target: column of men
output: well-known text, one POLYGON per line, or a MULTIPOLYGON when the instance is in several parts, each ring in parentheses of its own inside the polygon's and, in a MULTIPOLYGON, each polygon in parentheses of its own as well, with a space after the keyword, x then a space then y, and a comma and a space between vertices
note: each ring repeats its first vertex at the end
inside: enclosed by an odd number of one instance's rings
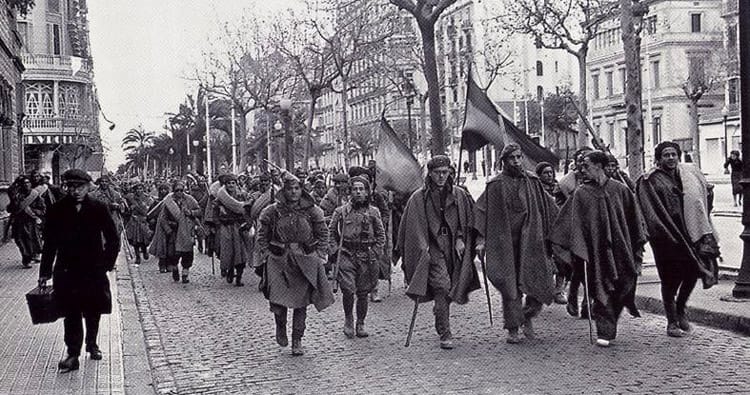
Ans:
POLYGON ((710 186, 696 167, 680 164, 680 146, 666 141, 655 148, 656 166, 633 183, 618 167, 613 156, 586 148, 576 153, 575 170, 556 183, 552 164, 540 163, 533 173, 524 168, 525 158, 519 146, 508 144, 501 153, 502 169, 475 202, 466 188, 456 185, 454 168, 446 155, 430 158, 424 184, 407 199, 376 191, 375 163, 336 173, 273 172, 253 177, 224 174, 210 186, 201 177, 129 183, 102 176, 94 189, 87 174, 76 169, 63 174, 63 188, 56 188, 38 174, 19 177, 11 190, 11 232, 27 268, 41 254, 40 283, 55 276, 57 293, 74 296, 66 299, 65 328, 68 357, 59 364, 62 370, 76 370, 83 337, 82 317, 86 319, 86 349, 94 359, 102 357, 96 343, 98 316, 112 309, 105 272, 115 266, 112 250, 126 240, 136 265, 156 256, 160 273, 171 273, 175 282, 189 283, 195 248, 218 259, 221 277, 241 287, 246 266, 251 266, 260 278, 258 287, 267 298, 276 323, 276 343, 288 347, 287 314, 292 309, 292 355, 302 355, 308 304, 321 311, 334 303, 334 292, 341 288, 344 335, 349 338, 370 336, 365 326, 369 301, 380 302, 379 280, 390 280, 392 263, 402 260, 407 295, 417 303, 434 302, 435 327, 441 349, 454 349, 450 320, 450 304, 466 304, 470 293, 481 288, 474 258, 486 259, 484 274, 501 295, 506 342, 516 344, 537 336, 533 322, 545 304, 566 303, 569 314, 596 320, 598 346, 608 347, 616 337, 618 316, 625 307, 638 317, 634 296, 646 241, 651 243, 661 281, 669 336, 682 337, 692 331, 686 312, 687 301, 699 278, 707 288, 717 282, 718 241, 710 219, 710 186), (88 241, 69 235, 66 229, 75 224, 99 233, 103 255, 86 264, 68 248, 88 241), (103 207, 108 219, 97 226, 74 212, 100 213, 103 207), (98 272, 96 286, 71 280, 70 267, 82 277, 98 272), (589 280, 580 309, 578 295, 585 278, 589 280))

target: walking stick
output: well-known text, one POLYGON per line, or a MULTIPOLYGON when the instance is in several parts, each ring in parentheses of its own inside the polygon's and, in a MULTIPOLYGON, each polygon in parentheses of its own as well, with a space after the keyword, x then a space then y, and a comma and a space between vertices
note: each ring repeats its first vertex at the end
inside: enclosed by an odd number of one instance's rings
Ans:
POLYGON ((413 311, 409 328, 405 345, 405 347, 409 347, 411 340, 416 319, 417 315, 418 308, 419 302, 419 296, 415 301, 413 311))
POLYGON ((584 294, 586 298, 588 311, 587 318, 588 316, 589 332, 590 342, 593 346, 594 342, 593 335, 592 323, 591 314, 592 316, 591 306, 591 302, 589 292, 588 274, 587 265, 587 261, 584 260, 584 284, 585 290, 584 288, 585 293, 584 294))
POLYGON ((212 252, 211 256, 212 274, 213 275, 215 275, 215 260, 213 252, 212 252))
POLYGON ((482 267, 484 285, 485 291, 488 306, 489 320, 492 327, 493 325, 493 321, 492 308, 489 287, 488 282, 488 278, 486 272, 486 266, 485 257, 483 254, 480 258, 481 267, 482 267))
POLYGON ((333 279, 334 283, 333 289, 333 293, 337 293, 339 285, 338 278, 340 260, 343 244, 343 223, 345 214, 342 209, 342 216, 341 220, 337 225, 337 230, 339 234, 339 242, 335 264, 332 270, 333 279), (338 226, 341 225, 341 228, 338 226))

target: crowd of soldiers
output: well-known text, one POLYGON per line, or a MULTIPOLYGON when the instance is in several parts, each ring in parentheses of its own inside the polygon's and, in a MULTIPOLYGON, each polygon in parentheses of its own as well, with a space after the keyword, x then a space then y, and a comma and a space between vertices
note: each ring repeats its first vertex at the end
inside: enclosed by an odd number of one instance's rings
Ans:
MULTIPOLYGON (((275 340, 282 348, 289 345, 287 326, 288 310, 292 309, 291 354, 301 356, 307 309, 312 303, 319 312, 335 303, 334 293, 341 289, 344 335, 349 338, 370 336, 365 325, 369 302, 380 302, 379 281, 390 281, 392 268, 400 261, 407 295, 415 302, 414 315, 420 303, 434 301, 435 326, 441 349, 454 348, 450 319, 450 304, 466 304, 470 293, 482 287, 474 258, 481 262, 485 288, 491 283, 501 294, 506 342, 514 344, 536 337, 533 321, 545 304, 565 303, 569 314, 595 320, 598 346, 608 347, 616 336, 618 318, 624 307, 638 317, 635 301, 636 278, 640 274, 645 243, 650 242, 661 281, 669 336, 682 337, 693 331, 686 315, 686 303, 699 278, 707 288, 717 282, 718 243, 709 215, 711 208, 711 187, 697 168, 680 163, 680 146, 667 141, 656 146, 656 166, 633 183, 618 167, 616 159, 607 153, 584 148, 576 152, 574 170, 556 182, 553 164, 539 163, 534 172, 523 168, 526 161, 519 145, 507 144, 498 158, 503 166, 476 201, 456 179, 455 168, 447 156, 437 155, 428 161, 425 183, 408 197, 378 189, 375 163, 350 168, 347 174, 275 170, 255 176, 222 174, 210 185, 203 178, 191 175, 168 182, 113 182, 112 176, 101 176, 87 198, 104 204, 130 261, 137 265, 156 257, 160 273, 171 273, 174 282, 189 283, 195 248, 219 261, 220 275, 236 286, 243 286, 246 267, 259 276, 258 288, 268 300, 275 319, 275 340), (585 285, 580 310, 578 302, 580 285, 585 285)), ((18 178, 11 195, 12 233, 21 253, 23 267, 28 267, 43 247, 44 212, 78 183, 59 189, 37 175, 18 178)), ((49 279, 50 267, 40 270, 40 280, 49 279)), ((70 354, 77 356, 76 349, 67 342, 70 354)))

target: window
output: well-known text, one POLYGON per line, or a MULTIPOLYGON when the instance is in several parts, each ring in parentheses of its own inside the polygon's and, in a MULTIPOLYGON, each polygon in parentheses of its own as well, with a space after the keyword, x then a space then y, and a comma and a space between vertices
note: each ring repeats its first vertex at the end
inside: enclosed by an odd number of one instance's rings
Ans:
POLYGON ((60 12, 60 0, 47 0, 47 12, 52 13, 59 14, 60 12))
POLYGON ((599 79, 599 75, 592 75, 592 91, 594 99, 598 99, 600 98, 599 79))
POLYGON ((621 92, 625 94, 626 88, 626 81, 627 77, 626 70, 625 68, 621 68, 617 71, 620 79, 621 87, 621 92))
POLYGON ((543 100, 544 90, 542 86, 537 86, 537 99, 538 101, 542 101, 543 100))
POLYGON ((657 29, 657 17, 658 16, 654 15, 648 17, 644 19, 644 25, 646 34, 649 35, 656 33, 657 29))
POLYGON ((555 61, 554 66, 555 64, 555 73, 558 73, 559 71, 559 65, 558 61, 555 61))
POLYGON ((661 142, 662 138, 661 127, 661 118, 658 116, 654 116, 652 120, 652 142, 655 146, 656 145, 661 142))
POLYGON ((702 31, 701 20, 701 14, 695 13, 696 14, 691 14, 691 31, 694 33, 699 33, 702 31))
POLYGON ((660 62, 657 60, 651 62, 651 71, 652 85, 653 89, 660 88, 660 62))
POLYGON ((542 61, 536 61, 536 75, 539 76, 543 76, 543 65, 542 61))
POLYGON ((50 83, 41 82, 25 83, 25 114, 31 118, 51 118, 54 113, 54 109, 52 95, 52 87, 50 83))
POLYGON ((728 81, 728 103, 734 110, 734 106, 737 106, 739 102, 739 78, 733 78, 728 81))
POLYGON ((605 72, 605 91, 606 97, 610 97, 613 96, 613 73, 612 71, 609 71, 605 72))
POLYGON ((48 53, 54 55, 61 55, 61 36, 60 25, 56 24, 47 24, 48 32, 48 53))
POLYGON ((613 150, 615 149, 615 125, 614 121, 612 121, 608 123, 608 133, 610 149, 613 150))
POLYGON ((688 75, 691 80, 698 82, 705 81, 705 60, 708 56, 708 54, 701 54, 695 53, 688 55, 688 75))
POLYGON ((727 29, 727 49, 729 57, 734 58, 736 57, 737 41, 737 25, 730 25, 727 29))
POLYGON ((31 49, 29 46, 28 35, 29 37, 29 24, 26 22, 18 22, 17 25, 17 30, 21 39, 23 47, 29 51, 30 53, 31 49))
POLYGON ((13 157, 13 146, 12 141, 14 130, 14 128, 0 128, 0 166, 3 166, 0 170, 0 181, 4 181, 8 182, 12 181, 13 157))

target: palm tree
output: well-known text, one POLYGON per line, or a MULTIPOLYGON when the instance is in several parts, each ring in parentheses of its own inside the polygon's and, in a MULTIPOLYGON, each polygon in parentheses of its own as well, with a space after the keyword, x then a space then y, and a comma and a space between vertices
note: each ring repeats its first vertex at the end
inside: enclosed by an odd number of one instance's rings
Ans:
POLYGON ((139 125, 138 128, 133 128, 128 131, 123 138, 121 145, 124 151, 128 153, 127 157, 127 161, 131 162, 138 168, 143 168, 142 179, 146 176, 147 169, 146 168, 148 160, 148 152, 146 148, 151 145, 155 137, 153 131, 146 131, 143 127, 143 125, 139 125))

